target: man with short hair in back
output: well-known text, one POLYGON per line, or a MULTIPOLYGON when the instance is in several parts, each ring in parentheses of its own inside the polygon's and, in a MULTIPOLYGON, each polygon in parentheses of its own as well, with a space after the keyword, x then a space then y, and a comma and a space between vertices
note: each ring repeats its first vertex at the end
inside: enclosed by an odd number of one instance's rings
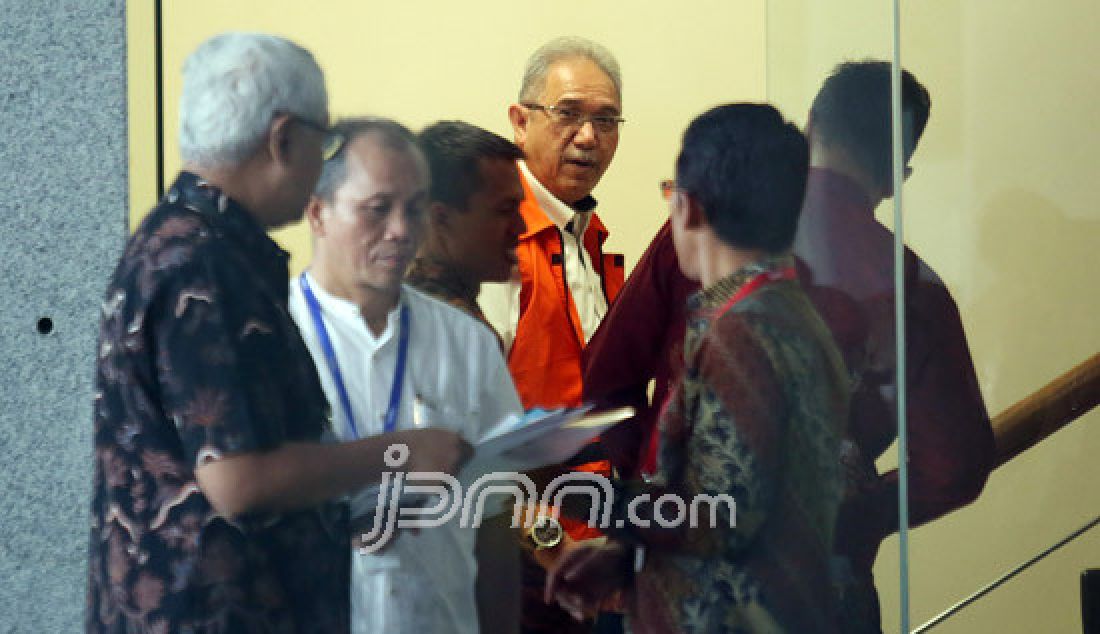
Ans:
POLYGON ((477 300, 483 282, 508 282, 516 263, 516 247, 525 228, 519 207, 524 196, 516 161, 522 159, 523 153, 515 144, 491 132, 461 121, 440 121, 419 132, 418 139, 430 167, 431 185, 427 235, 421 250, 408 275, 408 283, 423 291, 453 304, 488 324, 477 300))
POLYGON ((87 632, 336 633, 348 631, 348 530, 345 505, 333 500, 383 477, 385 450, 393 443, 409 447, 408 471, 456 471, 470 449, 455 433, 438 429, 400 432, 340 445, 319 443, 328 426, 328 406, 299 331, 287 315, 288 256, 266 232, 299 219, 321 168, 324 147, 338 147, 338 137, 329 134, 327 96, 322 73, 311 53, 281 37, 230 32, 207 40, 186 60, 180 110, 180 147, 185 168, 131 237, 107 289, 98 346, 94 422, 95 464, 85 625, 87 632))
MULTIPOLYGON (((525 226, 518 209, 524 195, 516 163, 524 155, 514 143, 482 128, 460 121, 440 121, 424 128, 417 137, 431 171, 430 200, 427 215, 427 233, 422 247, 407 276, 407 284, 467 312, 491 328, 477 301, 482 282, 507 282, 516 263, 516 246, 525 226)), ((506 513, 482 521, 476 546, 478 562, 477 591, 479 620, 482 631, 503 634, 519 631, 519 552, 511 525, 511 513, 506 513)))
MULTIPOLYGON (((868 60, 839 64, 827 78, 811 106, 806 132, 810 143, 811 163, 804 208, 793 251, 804 264, 799 276, 843 351, 853 387, 851 418, 842 459, 848 476, 846 497, 838 516, 835 571, 842 590, 843 629, 854 634, 877 634, 882 631, 872 568, 882 541, 899 529, 897 469, 879 473, 875 463, 896 438, 897 382, 895 328, 896 298, 893 233, 875 219, 875 208, 894 194, 891 127, 891 63, 868 60)), ((979 495, 994 464, 993 436, 958 307, 945 283, 913 250, 904 249, 904 294, 910 526, 919 526, 969 504, 979 495)), ((905 178, 913 171, 908 165, 930 117, 930 93, 909 71, 901 71, 902 140, 905 178)))
MULTIPOLYGON (((841 630, 854 634, 881 633, 879 606, 872 570, 881 542, 898 528, 898 471, 879 473, 874 462, 890 447, 896 435, 894 235, 875 219, 875 208, 893 195, 890 62, 873 60, 842 63, 829 75, 813 102, 806 130, 810 147, 810 165, 802 214, 793 247, 802 283, 844 355, 853 389, 848 431, 842 445, 846 479, 845 498, 838 515, 833 570, 841 595, 841 630)), ((978 496, 993 465, 993 436, 958 309, 947 287, 924 261, 907 247, 905 258, 910 525, 919 527, 966 505, 978 496)), ((646 406, 634 423, 604 436, 604 446, 626 473, 651 473, 657 468, 656 416, 684 363, 679 344, 686 327, 686 314, 677 308, 699 287, 677 267, 671 232, 666 223, 638 263, 621 296, 587 350, 585 385, 587 397, 646 406), (652 403, 646 400, 646 386, 655 376, 658 380, 652 403), (645 322, 634 318, 640 309, 649 311, 645 322)), ((909 163, 930 117, 929 91, 909 71, 902 71, 903 157, 909 163)))
MULTIPOLYGON (((430 179, 427 163, 411 131, 389 119, 365 118, 339 122, 333 129, 347 139, 345 146, 326 160, 318 184, 305 210, 315 246, 310 267, 290 284, 290 308, 317 366, 326 395, 333 404, 334 431, 343 442, 419 427, 449 429, 474 444, 492 432, 505 418, 522 410, 495 337, 479 320, 402 282, 423 240, 430 206, 430 179)), ((476 527, 460 526, 460 515, 443 525, 414 531, 401 531, 381 549, 368 553, 349 551, 352 562, 351 603, 353 632, 478 634, 479 624, 474 588, 479 565, 475 557, 476 527)), ((352 532, 359 537, 382 520, 372 491, 364 491, 351 498, 352 532)))

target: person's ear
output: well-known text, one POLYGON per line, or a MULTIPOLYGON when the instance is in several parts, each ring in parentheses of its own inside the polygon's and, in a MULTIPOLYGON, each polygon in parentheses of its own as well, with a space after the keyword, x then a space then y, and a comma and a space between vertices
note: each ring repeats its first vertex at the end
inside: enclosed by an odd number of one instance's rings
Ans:
POLYGON ((683 199, 682 207, 684 214, 684 227, 688 229, 700 229, 708 224, 706 215, 702 206, 696 198, 687 192, 679 192, 683 199))
POLYGON ((312 233, 316 236, 323 236, 325 233, 325 228, 323 215, 325 203, 321 198, 315 195, 311 195, 305 210, 305 216, 312 233))
POLYGON ((293 120, 289 115, 281 114, 274 117, 268 130, 267 148, 273 162, 277 164, 286 164, 290 162, 291 132, 293 120))
POLYGON ((529 122, 529 114, 526 108, 518 104, 512 104, 508 110, 508 116, 513 128, 515 144, 522 149, 527 135, 527 126, 529 122))

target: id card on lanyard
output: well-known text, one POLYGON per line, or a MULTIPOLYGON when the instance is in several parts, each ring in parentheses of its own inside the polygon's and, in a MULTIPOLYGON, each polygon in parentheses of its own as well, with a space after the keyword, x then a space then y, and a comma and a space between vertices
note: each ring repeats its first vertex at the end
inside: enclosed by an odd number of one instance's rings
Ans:
MULTIPOLYGON (((299 285, 309 309, 314 327, 325 358, 327 367, 332 377, 353 441, 361 437, 349 396, 335 352, 333 345, 323 318, 321 307, 310 285, 305 272, 299 275, 299 285)), ((400 311, 399 322, 398 353, 391 390, 390 397, 383 424, 383 433, 395 432, 403 387, 409 342, 410 316, 407 304, 403 304, 400 311)))

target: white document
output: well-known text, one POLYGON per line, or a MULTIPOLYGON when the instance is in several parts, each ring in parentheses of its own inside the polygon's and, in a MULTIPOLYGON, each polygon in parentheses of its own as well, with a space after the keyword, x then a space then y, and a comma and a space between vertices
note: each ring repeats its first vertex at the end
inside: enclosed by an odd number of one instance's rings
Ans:
MULTIPOLYGON (((576 408, 561 408, 553 410, 530 410, 521 416, 513 415, 495 427, 495 432, 474 443, 475 454, 456 477, 463 491, 468 490, 480 477, 493 473, 523 472, 549 465, 561 464, 575 455, 594 438, 616 424, 634 416, 635 410, 629 406, 592 414, 590 405, 576 408)), ((407 509, 432 507, 438 503, 439 497, 410 492, 415 487, 407 481, 400 496, 399 507, 407 509)), ((357 507, 379 512, 380 485, 374 485, 356 493, 357 507)), ((491 503, 489 515, 497 513, 507 497, 498 494, 491 503)), ((385 497, 382 506, 389 504, 393 494, 392 489, 385 497)))
POLYGON ((475 454, 459 474, 459 481, 467 485, 486 473, 530 470, 545 466, 563 463, 575 455, 590 441, 614 425, 635 415, 634 408, 626 407, 591 414, 591 404, 576 408, 561 408, 553 410, 530 410, 521 417, 513 416, 514 420, 497 426, 498 431, 475 444, 475 454))

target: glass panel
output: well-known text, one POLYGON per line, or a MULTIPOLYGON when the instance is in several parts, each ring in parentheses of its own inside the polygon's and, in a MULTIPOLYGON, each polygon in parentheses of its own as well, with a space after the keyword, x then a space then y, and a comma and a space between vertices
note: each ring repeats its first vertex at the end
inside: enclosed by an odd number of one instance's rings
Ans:
MULTIPOLYGON (((1100 77, 1095 62, 1100 51, 1100 4, 1090 0, 1042 4, 1024 0, 965 2, 904 2, 902 61, 931 92, 931 118, 913 163, 914 172, 905 189, 906 242, 939 274, 957 303, 985 404, 997 428, 998 446, 1005 450, 1026 432, 1053 429, 1059 416, 1049 403, 1013 434, 996 423, 1013 422, 998 415, 1100 350, 1095 276, 1100 267, 1097 165, 1100 149, 1100 77)), ((913 623, 920 624, 1096 517, 1100 492, 1093 484, 1100 472, 1094 453, 1100 439, 1099 417, 1093 412, 994 471, 974 503, 914 531, 910 548, 913 623)), ((1079 580, 1082 570, 1099 563, 1100 531, 1094 530, 930 631, 942 634, 972 632, 1075 632, 1081 629, 1079 580)), ((911 388, 909 398, 950 427, 951 443, 940 448, 940 471, 930 474, 947 506, 969 500, 979 452, 965 441, 969 427, 966 402, 923 399, 911 388)), ((955 355, 951 345, 941 344, 937 356, 955 355)), ((955 369, 964 377, 963 358, 954 356, 955 369)), ((881 580, 892 565, 880 557, 881 580)), ((892 596, 884 596, 884 608, 894 609, 892 596)), ((919 421, 909 420, 916 435, 919 421)))
POLYGON ((822 3, 813 1, 771 0, 768 17, 768 98, 790 117, 805 121, 811 152, 811 170, 794 254, 805 264, 802 283, 834 337, 847 365, 852 389, 851 411, 842 452, 845 491, 834 530, 833 578, 842 592, 841 607, 844 632, 878 631, 880 620, 876 590, 886 608, 880 619, 884 631, 897 631, 899 621, 896 609, 899 586, 897 574, 873 568, 876 561, 898 570, 898 486, 896 450, 896 399, 895 282, 890 121, 890 62, 892 55, 893 18, 890 3, 866 0, 822 3))
MULTIPOLYGON (((910 414, 914 518, 924 523, 912 536, 912 617, 919 624, 1084 523, 1100 509, 1100 489, 1088 484, 1100 476, 1098 413, 1091 414, 996 470, 975 503, 950 512, 974 496, 983 458, 980 426, 969 425, 971 360, 986 410, 994 417, 1100 349, 1094 276, 1100 267, 1097 161, 1100 127, 1095 111, 1100 99, 1100 6, 1093 0, 1069 0, 1054 8, 1025 0, 904 3, 902 62, 931 93, 931 119, 910 164, 914 172, 905 189, 907 243, 926 265, 914 266, 909 334, 910 414), (951 341, 955 305, 967 344, 951 341), (931 397, 919 390, 939 376, 931 397)), ((327 73, 334 115, 374 113, 396 117, 414 127, 442 118, 460 118, 510 136, 504 108, 514 97, 524 58, 538 43, 561 33, 577 32, 577 15, 592 27, 581 32, 610 46, 623 65, 625 125, 618 155, 596 193, 612 235, 609 247, 633 264, 665 217, 654 184, 667 177, 686 122, 713 103, 765 98, 802 123, 826 77, 842 60, 891 59, 892 18, 889 4, 877 0, 696 2, 677 10, 641 3, 624 16, 622 5, 574 0, 535 7, 502 2, 435 4, 430 16, 416 3, 327 2, 325 14, 293 0, 223 3, 214 0, 165 5, 165 105, 167 173, 178 168, 174 124, 183 56, 205 37, 226 29, 264 30, 288 35, 314 51, 327 73)), ((802 229, 799 249, 808 265, 807 285, 842 347, 857 387, 850 452, 845 456, 855 496, 837 529, 850 562, 836 566, 852 610, 869 605, 872 564, 886 632, 897 631, 899 589, 895 491, 889 473, 897 464, 893 435, 894 311, 892 205, 858 178, 833 178, 818 169, 806 205, 867 212, 841 224, 811 218, 802 229)), ((1100 536, 1095 530, 934 630, 938 632, 1070 632, 1079 628, 1077 580, 1082 567, 1097 564, 1100 536)), ((299 226, 280 233, 298 269, 309 259, 307 231, 299 226)), ((134 165, 148 166, 148 144, 134 127, 134 165)), ((151 59, 151 50, 135 46, 143 25, 131 25, 131 60, 151 59)), ((843 172, 843 160, 819 147, 817 166, 843 172)), ((132 80, 135 106, 149 107, 150 84, 132 80)), ((146 192, 133 195, 135 221, 153 204, 146 192)))

